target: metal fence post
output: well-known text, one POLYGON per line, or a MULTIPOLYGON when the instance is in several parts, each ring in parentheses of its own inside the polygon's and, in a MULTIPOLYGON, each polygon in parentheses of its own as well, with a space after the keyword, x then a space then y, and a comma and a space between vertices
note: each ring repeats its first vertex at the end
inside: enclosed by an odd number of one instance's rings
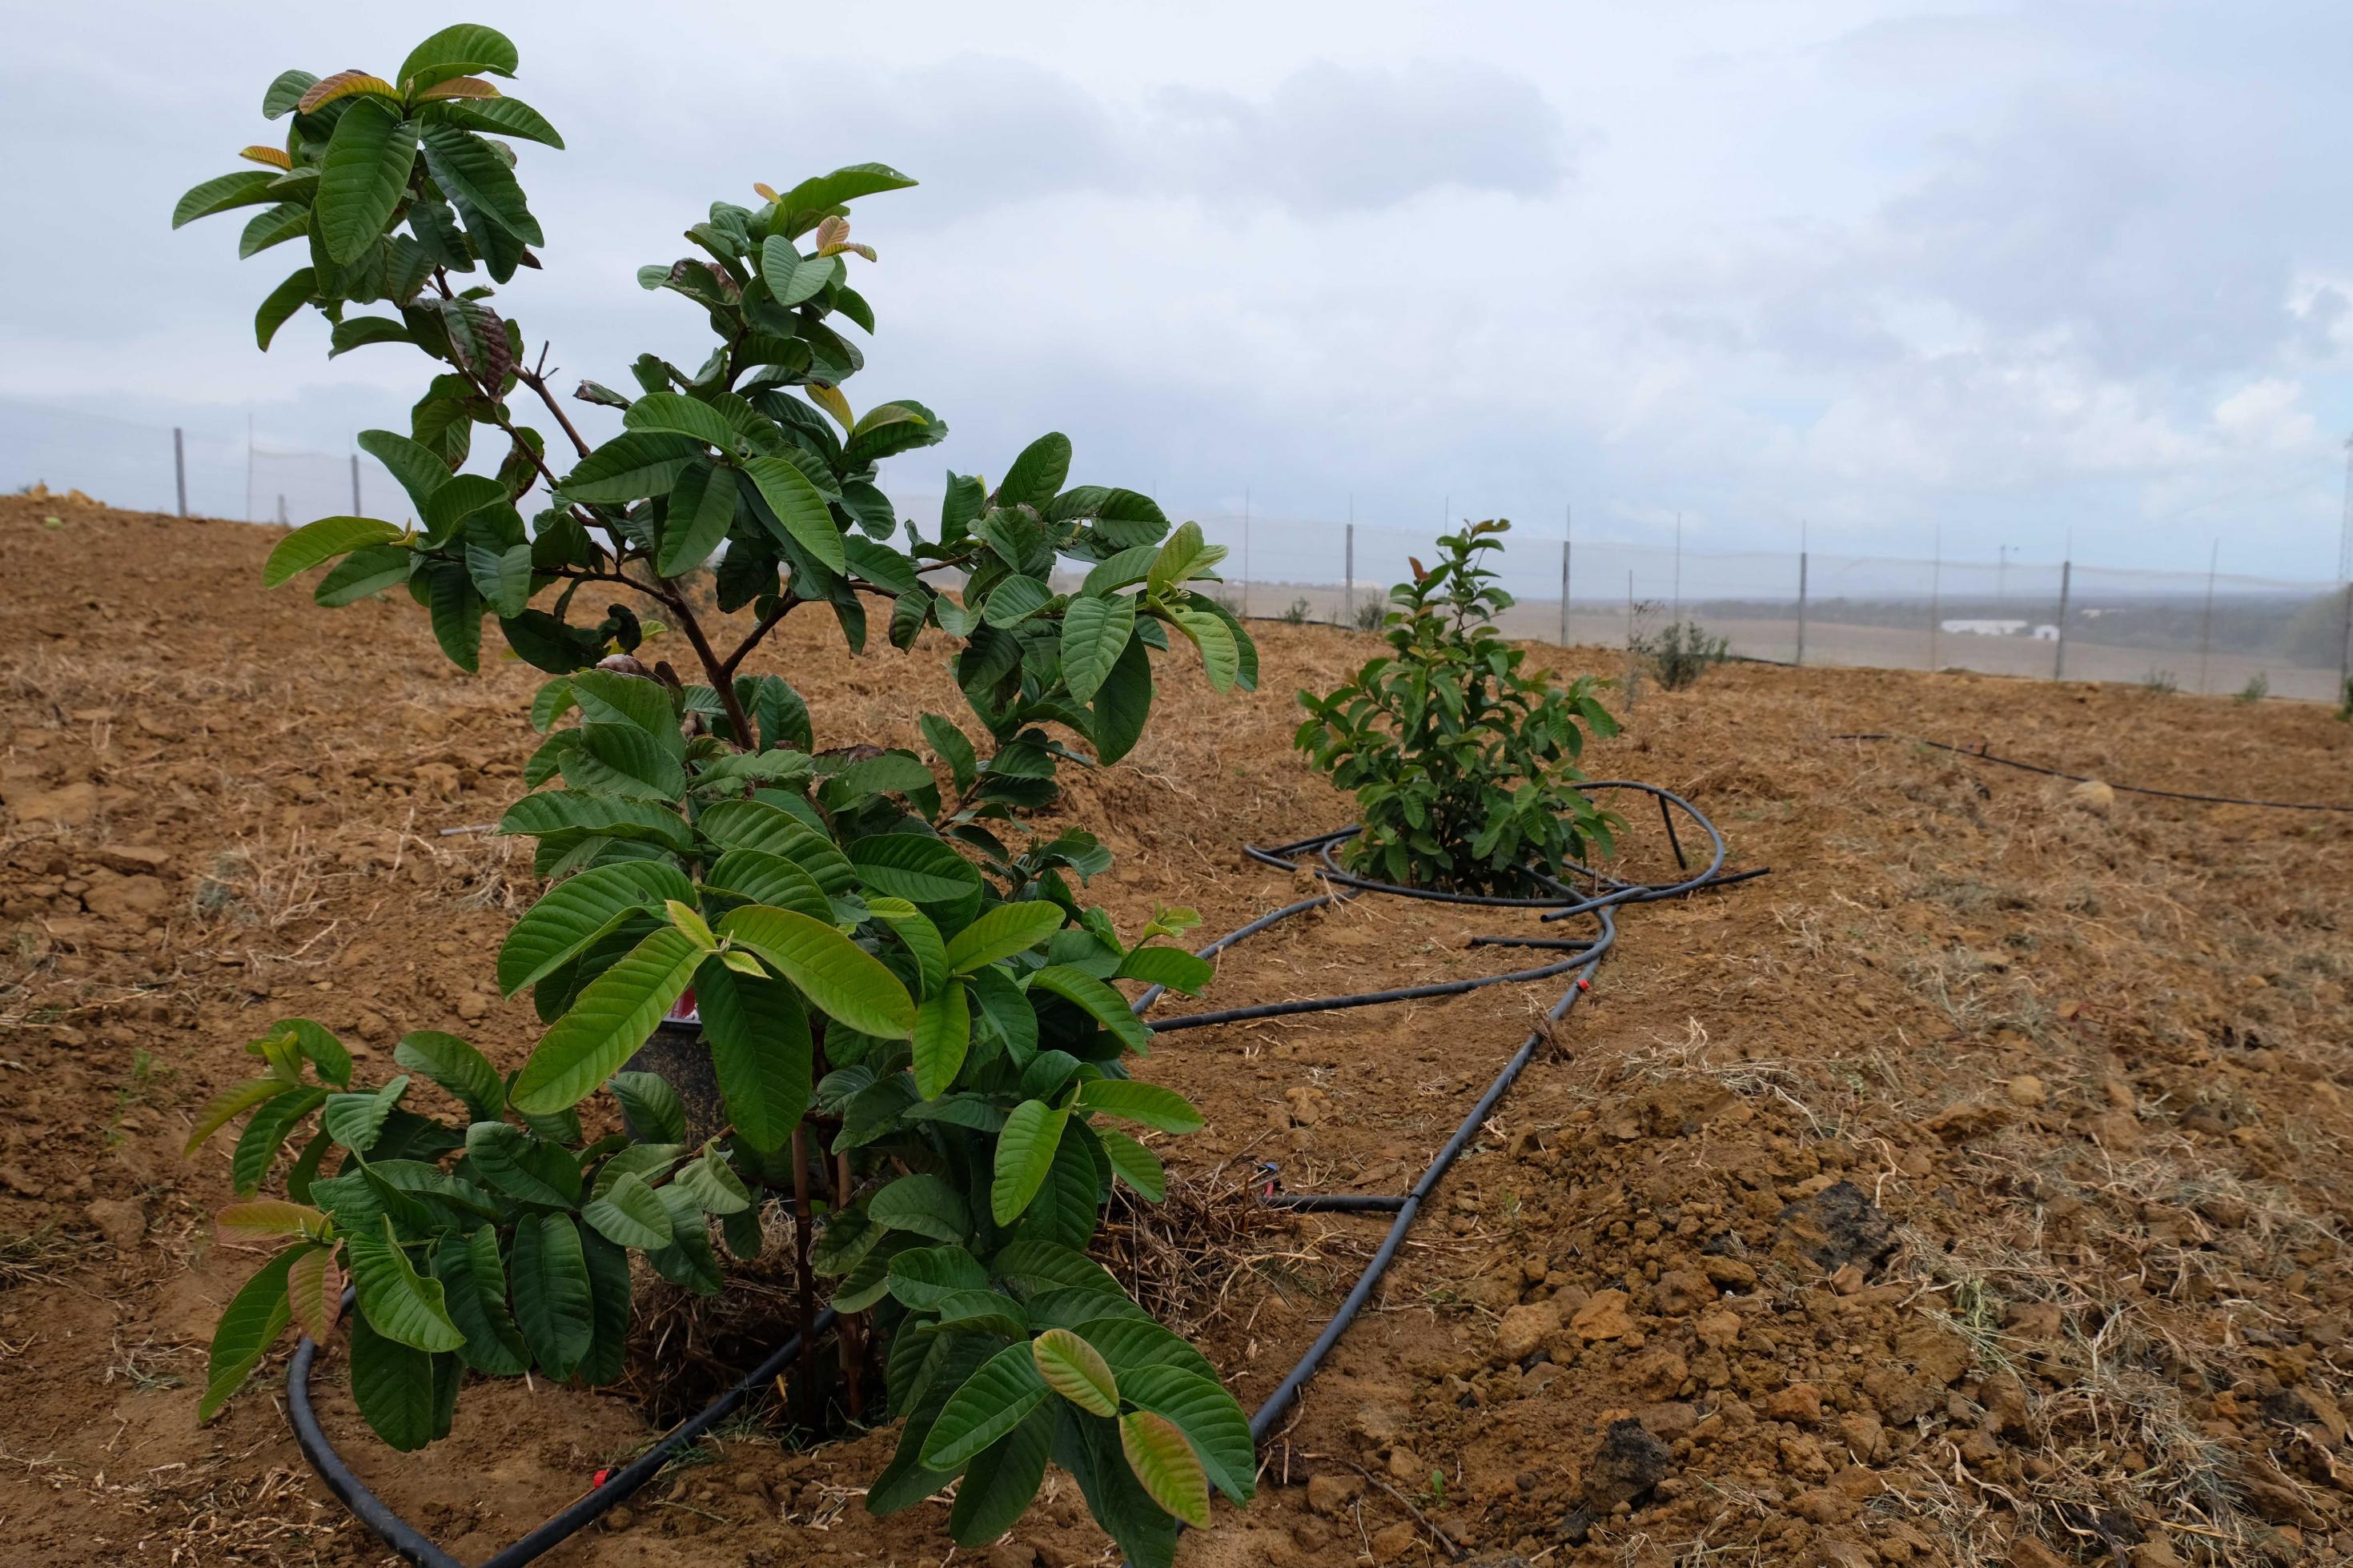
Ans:
POLYGON ((2345 635, 2340 650, 2339 689, 2341 699, 2349 707, 2353 707, 2353 582, 2348 582, 2344 592, 2346 604, 2345 617, 2345 635))
POLYGON ((1559 641, 1564 647, 1570 643, 1570 614, 1569 609, 1571 584, 1571 542, 1566 539, 1563 543, 1559 625, 1559 641))
POLYGON ((2068 611, 2071 594, 2072 561, 2063 562, 2059 604, 2053 676, 2054 680, 2063 679, 2068 611))
POLYGON ((1352 521, 1345 525, 1344 556, 1343 625, 1353 626, 1355 623, 1353 602, 1354 560, 1354 524, 1352 521))
POLYGON ((1938 640, 1941 615, 1941 526, 1936 532, 1932 562, 1932 584, 1930 614, 1928 630, 1928 652, 1927 669, 1933 673, 1937 668, 1938 640))
POLYGON ((1807 627, 1809 553, 1801 549, 1799 559, 1799 574, 1798 590, 1796 643, 1794 664, 1798 667, 1803 667, 1807 627))
POLYGON ((174 426, 174 444, 177 514, 185 519, 188 514, 184 433, 183 428, 174 426))
POLYGON ((353 516, 364 516, 364 508, 362 500, 360 459, 358 454, 354 453, 350 456, 353 516))
POLYGON ((1250 612, 1251 520, 1250 491, 1246 486, 1242 542, 1242 572, 1240 619, 1248 620, 1250 612))
POLYGON ((2210 552, 2210 568, 2206 587, 2201 622, 2200 655, 2197 691, 2200 695, 2210 694, 2209 674, 2212 615, 2216 581, 2216 570, 2219 561, 2219 538, 2212 542, 2210 552))

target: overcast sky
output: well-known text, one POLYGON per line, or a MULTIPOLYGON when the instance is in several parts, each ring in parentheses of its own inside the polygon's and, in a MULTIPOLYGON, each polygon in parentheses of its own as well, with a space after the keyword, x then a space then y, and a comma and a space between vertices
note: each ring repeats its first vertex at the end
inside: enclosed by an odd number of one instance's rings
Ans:
MULTIPOLYGON (((1679 512, 1694 548, 1815 547, 1887 553, 1992 559, 1998 544, 2111 563, 2201 568, 2218 534, 2227 567, 2316 579, 2335 574, 2345 437, 2353 417, 2353 201, 2348 201, 2353 5, 2316 4, 1302 5, 670 5, 569 0, 557 6, 471 3, 448 14, 507 30, 522 54, 513 91, 557 123, 568 151, 522 146, 522 174, 549 243, 501 301, 565 371, 619 384, 638 350, 700 361, 700 313, 634 284, 634 268, 686 253, 680 232, 710 204, 858 160, 889 162, 924 184, 859 205, 856 233, 881 254, 857 279, 880 317, 855 404, 912 395, 951 421, 948 447, 898 460, 893 493, 936 492, 942 464, 994 475, 1031 435, 1068 430, 1084 479, 1153 489, 1176 510, 1342 518, 1413 526, 1500 513, 1552 532, 1572 501, 1581 539, 1663 540, 1679 512)), ((0 398, 217 430, 242 426, 249 402, 266 440, 343 450, 353 427, 404 424, 427 370, 413 352, 376 346, 326 363, 323 324, 307 315, 264 357, 250 339, 252 307, 292 264, 286 250, 237 263, 241 214, 170 232, 174 198, 278 130, 259 118, 260 90, 280 68, 391 69, 438 14, 347 5, 301 11, 85 1, 12 11, 0 79, 12 237, 0 261, 0 398)))

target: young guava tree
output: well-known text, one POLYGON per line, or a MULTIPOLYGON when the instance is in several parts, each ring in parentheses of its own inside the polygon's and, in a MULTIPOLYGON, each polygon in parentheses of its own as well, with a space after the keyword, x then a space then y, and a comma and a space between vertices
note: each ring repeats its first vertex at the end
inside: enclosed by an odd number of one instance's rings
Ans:
POLYGON ((761 1251, 763 1206, 790 1198, 804 1326, 823 1289, 881 1361, 883 1398, 904 1432, 868 1504, 887 1513, 959 1485, 949 1525, 959 1542, 986 1542, 1021 1515, 1051 1458, 1075 1475, 1096 1517, 1137 1563, 1168 1563, 1178 1520, 1206 1522, 1212 1487, 1246 1502, 1255 1470, 1248 1426, 1207 1359, 1142 1310, 1087 1251, 1114 1181, 1157 1200, 1162 1163, 1126 1126, 1178 1134, 1201 1123, 1184 1098, 1129 1076, 1150 1037, 1113 981, 1198 988, 1209 967, 1172 944, 1195 917, 1169 910, 1128 939, 1071 890, 1110 862, 1089 834, 1031 832, 1024 816, 1055 802, 1060 763, 1113 763, 1137 743, 1172 633, 1196 647, 1214 689, 1254 686, 1257 657, 1246 632, 1204 592, 1221 552, 1134 489, 1068 483, 1071 443, 1050 433, 1018 454, 996 483, 951 473, 936 531, 901 521, 875 480, 879 462, 941 441, 946 424, 916 400, 850 401, 874 312, 850 279, 876 252, 849 236, 849 203, 913 183, 880 163, 840 168, 744 206, 720 201, 685 233, 699 253, 641 268, 638 282, 689 300, 716 342, 691 371, 643 354, 628 392, 584 381, 575 396, 620 411, 618 436, 584 439, 494 289, 540 263, 543 240, 506 138, 562 147, 547 120, 496 85, 518 68, 513 45, 487 26, 458 26, 428 37, 392 73, 281 74, 261 105, 286 135, 182 198, 174 223, 250 206, 240 254, 299 247, 255 321, 263 349, 307 305, 327 319, 331 354, 396 343, 437 363, 407 430, 360 437, 407 490, 413 518, 327 517, 287 534, 264 570, 273 586, 323 566, 313 596, 329 606, 405 589, 452 661, 475 670, 488 616, 512 654, 549 674, 530 715, 546 737, 499 830, 533 837, 547 888, 497 954, 501 989, 530 992, 548 1030, 517 1072, 446 1033, 406 1035, 389 1081, 364 1084, 334 1036, 308 1019, 281 1020, 249 1045, 262 1069, 200 1112, 191 1150, 238 1117, 228 1228, 286 1242, 223 1313, 202 1412, 217 1412, 292 1321, 325 1342, 349 1280, 348 1363, 360 1412, 385 1442, 412 1450, 448 1434, 466 1376, 618 1377, 632 1319, 632 1257, 691 1291, 726 1288, 711 1226, 739 1258, 761 1251), (820 605, 859 650, 875 616, 895 647, 944 633, 971 723, 921 714, 928 751, 818 748, 808 708, 786 679, 744 662, 787 615, 820 605), (690 992, 712 1057, 726 1124, 695 1131, 672 1083, 623 1066, 690 992), (580 609, 581 589, 640 595, 692 650, 687 673, 637 659, 647 627, 626 604, 580 609), (688 584, 712 562, 716 614, 688 584))
POLYGON ((1615 820, 1577 786, 1585 729, 1604 739, 1619 731, 1587 676, 1558 688, 1546 675, 1523 673, 1525 652, 1507 644, 1492 623, 1513 601, 1482 557, 1501 546, 1508 521, 1477 522, 1438 540, 1441 554, 1434 568, 1412 560, 1413 580, 1394 585, 1383 627, 1389 648, 1328 695, 1297 694, 1309 716, 1295 731, 1294 745, 1357 797, 1361 825, 1344 852, 1344 864, 1359 875, 1434 889, 1507 897, 1557 892, 1555 881, 1593 845, 1607 854, 1615 820))

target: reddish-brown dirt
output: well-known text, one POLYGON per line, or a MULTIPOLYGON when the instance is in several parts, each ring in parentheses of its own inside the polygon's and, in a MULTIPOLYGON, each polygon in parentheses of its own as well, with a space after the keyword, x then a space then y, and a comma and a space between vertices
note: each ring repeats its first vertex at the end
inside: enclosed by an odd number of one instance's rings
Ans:
MULTIPOLYGON (((1683 693, 1643 689, 1590 771, 1664 784, 1701 804, 1762 881, 1629 913, 1595 986, 1472 1145, 1367 1311, 1266 1454, 1261 1499, 1184 1542, 1190 1565, 1448 1560, 1570 1563, 2168 1563, 2343 1561, 2353 1550, 2353 1456, 2346 1448, 2353 1288, 2343 1244, 2353 1082, 2353 816, 2200 805, 2085 789, 1909 747, 1832 741, 1865 728, 1935 735, 2127 783, 2353 803, 2353 731, 2319 709, 1969 677, 1725 667, 1683 693)), ((257 583, 268 531, 17 497, 0 500, 0 1538, 14 1563, 364 1563, 387 1556, 311 1479, 288 1436, 273 1363, 217 1423, 194 1418, 211 1315, 255 1258, 213 1234, 227 1154, 180 1155, 193 1108, 248 1069, 242 1043, 286 1015, 325 1022, 381 1077, 405 1029, 459 1031, 512 1065, 534 1037, 529 1005, 496 996, 490 959, 530 885, 528 855, 492 837, 440 832, 492 819, 519 790, 531 670, 455 673, 406 601, 328 612, 257 583)), ((1557 992, 1556 982, 1432 1003, 1169 1035, 1142 1070, 1196 1097, 1209 1126, 1167 1146, 1179 1189, 1165 1215, 1119 1218, 1113 1255, 1256 1404, 1327 1320, 1386 1222, 1262 1215, 1242 1189, 1262 1161, 1295 1189, 1403 1190, 1557 992)), ((1345 821, 1346 805, 1289 749, 1295 687, 1328 684, 1373 647, 1354 633, 1265 626, 1263 690, 1224 700, 1174 666, 1153 731, 1130 762, 1075 784, 1064 817, 1103 835, 1119 861, 1091 890, 1130 929, 1158 902, 1197 905, 1214 931, 1298 894, 1238 849, 1345 821)), ((777 1331, 756 1289, 720 1325, 648 1287, 649 1352, 630 1385, 603 1394, 520 1384, 469 1389, 451 1442, 405 1458, 372 1444, 336 1392, 322 1405, 362 1475, 464 1559, 487 1556, 649 1437, 642 1404, 693 1350, 777 1331)), ((875 1522, 860 1502, 894 1434, 788 1452, 756 1409, 551 1564, 941 1563, 952 1555, 937 1503, 875 1522)), ((1369 898, 1282 927, 1224 959, 1208 1006, 1398 984, 1510 964, 1461 942, 1529 921, 1369 898)), ((812 620, 762 652, 808 695, 828 741, 915 744, 918 710, 957 710, 937 647, 851 658, 812 620)), ((1056 1479, 988 1563, 1086 1563, 1107 1552, 1068 1479, 1056 1479)), ((1621 655, 1547 649, 1568 668, 1622 674, 1621 655)))

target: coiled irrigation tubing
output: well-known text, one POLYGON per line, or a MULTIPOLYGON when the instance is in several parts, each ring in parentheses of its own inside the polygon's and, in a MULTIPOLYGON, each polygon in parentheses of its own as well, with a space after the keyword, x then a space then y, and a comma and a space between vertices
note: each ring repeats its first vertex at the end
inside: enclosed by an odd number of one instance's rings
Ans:
MULTIPOLYGON (((1767 875, 1767 868, 1725 872, 1726 845, 1715 826, 1692 802, 1659 786, 1630 781, 1596 781, 1579 786, 1588 791, 1630 791, 1655 799, 1681 877, 1662 884, 1626 880, 1578 863, 1569 868, 1587 886, 1542 878, 1554 890, 1537 898, 1467 894, 1388 882, 1350 872, 1339 862, 1339 848, 1358 831, 1353 826, 1271 847, 1243 847, 1251 860, 1288 872, 1308 870, 1329 889, 1273 909, 1196 951, 1208 960, 1294 917, 1370 894, 1452 904, 1529 910, 1546 922, 1590 921, 1590 932, 1574 937, 1479 936, 1468 944, 1559 952, 1563 957, 1528 968, 1443 983, 1197 1012, 1154 1021, 1158 1035, 1228 1024, 1455 995, 1487 987, 1575 975, 1537 1026, 1528 1034, 1409 1191, 1400 1194, 1263 1193, 1261 1201, 1291 1212, 1383 1214, 1392 1216, 1388 1232, 1331 1321, 1250 1419, 1253 1442, 1263 1442, 1370 1299, 1428 1200, 1579 996, 1617 938, 1615 911, 1624 906, 1685 897, 1767 875), (1704 866, 1693 869, 1676 816, 1696 826, 1709 847, 1704 866)), ((681 1422, 635 1460, 605 1475, 594 1489, 480 1564, 479 1568, 519 1568, 558 1545, 657 1477, 670 1459, 766 1385, 797 1358, 803 1337, 796 1332, 701 1412, 681 1422)), ((336 1497, 396 1553, 420 1568, 466 1568, 360 1481, 325 1435, 310 1398, 309 1382, 319 1348, 306 1334, 298 1344, 288 1371, 288 1413, 302 1454, 336 1497)), ((1132 1009, 1141 1016, 1163 999, 1165 988, 1155 985, 1136 998, 1132 1009)), ((829 1308, 812 1322, 811 1333, 824 1333, 836 1319, 829 1308)))

